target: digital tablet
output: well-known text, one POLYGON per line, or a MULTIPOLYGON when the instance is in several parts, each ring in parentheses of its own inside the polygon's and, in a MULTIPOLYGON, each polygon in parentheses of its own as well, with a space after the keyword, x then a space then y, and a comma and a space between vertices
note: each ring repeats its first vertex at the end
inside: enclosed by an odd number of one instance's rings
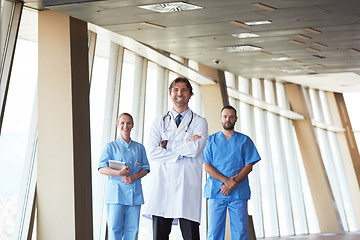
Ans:
POLYGON ((109 166, 114 169, 118 170, 122 170, 126 165, 126 163, 124 162, 117 161, 113 160, 109 160, 109 166))

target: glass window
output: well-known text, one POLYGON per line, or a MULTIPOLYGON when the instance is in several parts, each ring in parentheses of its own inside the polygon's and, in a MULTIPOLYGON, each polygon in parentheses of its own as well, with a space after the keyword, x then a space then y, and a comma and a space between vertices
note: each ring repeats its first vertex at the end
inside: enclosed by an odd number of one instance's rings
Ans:
POLYGON ((104 203, 105 181, 106 178, 98 173, 98 167, 99 159, 105 145, 108 140, 107 131, 104 130, 105 124, 105 111, 107 83, 108 79, 109 59, 110 41, 100 35, 97 35, 97 41, 94 60, 90 92, 90 118, 91 140, 92 171, 92 183, 93 205, 93 223, 94 239, 99 239, 101 235, 104 235, 105 231, 104 222, 105 212, 104 203))
MULTIPOLYGON (((280 133, 280 117, 273 113, 267 112, 268 125, 270 142, 272 143, 271 148, 271 161, 274 174, 273 174, 275 189, 278 216, 280 232, 281 236, 293 235, 294 234, 292 213, 291 210, 287 174, 286 176, 286 163, 284 157, 283 145, 284 145, 282 137, 280 133)), ((276 105, 276 99, 274 85, 273 81, 264 80, 265 99, 269 104, 276 105)))
POLYGON ((170 56, 172 58, 175 60, 184 64, 185 63, 185 59, 182 57, 171 53, 170 56))
MULTIPOLYGON (((251 137, 253 137, 253 130, 252 123, 253 125, 252 118, 252 107, 248 104, 239 101, 238 116, 238 123, 237 123, 241 130, 241 132, 251 137)), ((237 79, 238 79, 238 90, 241 92, 249 95, 250 91, 250 83, 249 79, 243 78, 239 76, 237 79)))
MULTIPOLYGON (((325 129, 315 128, 315 130, 319 144, 320 150, 325 168, 332 192, 343 227, 345 231, 349 231, 348 219, 354 225, 356 226, 355 218, 351 213, 353 212, 351 200, 341 159, 341 156, 338 144, 334 134, 325 129), (349 207, 345 208, 345 201, 348 206, 349 207)), ((330 111, 328 107, 328 103, 324 92, 312 89, 309 90, 311 103, 315 119, 317 121, 328 124, 332 124, 332 119, 330 119, 330 111)))
POLYGON ((308 181, 305 169, 302 159, 298 141, 296 137, 295 129, 293 127, 292 130, 292 134, 295 144, 296 151, 299 170, 301 182, 302 191, 304 200, 306 216, 307 221, 307 225, 309 233, 315 234, 316 233, 320 233, 320 229, 319 224, 316 213, 308 181))
MULTIPOLYGON (((259 172, 259 176, 261 187, 262 211, 264 226, 264 237, 279 236, 279 222, 277 213, 278 211, 276 203, 276 199, 274 185, 274 179, 272 167, 271 156, 270 142, 269 133, 267 125, 267 120, 265 111, 261 109, 254 107, 254 113, 255 135, 256 145, 262 160, 258 165, 259 172)), ((263 92, 262 84, 260 79, 252 78, 252 95, 256 98, 262 100, 263 92)))
MULTIPOLYGON (((305 234, 309 233, 309 228, 313 233, 319 232, 319 228, 306 176, 293 126, 291 120, 236 100, 238 103, 240 131, 251 137, 254 141, 262 158, 261 162, 255 166, 249 177, 252 194, 249 204, 249 214, 253 216, 253 220, 256 234, 257 237, 284 236, 298 234, 305 234)), ((285 92, 284 85, 267 80, 254 79, 250 80, 238 76, 238 90, 243 93, 249 94, 251 88, 253 97, 265 101, 270 104, 279 106, 280 108, 289 109, 289 104, 285 92)))
POLYGON ((343 93, 344 100, 346 104, 346 106, 350 120, 357 144, 359 150, 360 142, 360 115, 358 109, 358 104, 360 101, 360 93, 358 92, 351 92, 347 93, 343 93))
POLYGON ((236 79, 235 75, 229 72, 225 71, 224 73, 226 82, 226 86, 231 88, 236 89, 236 79))
POLYGON ((197 62, 193 60, 189 59, 188 62, 188 66, 193 69, 197 71, 199 70, 199 66, 198 62, 197 62))
POLYGON ((146 146, 147 142, 147 137, 152 123, 155 118, 161 114, 157 114, 162 110, 160 106, 162 97, 159 100, 158 96, 162 96, 164 92, 163 89, 160 89, 159 86, 161 83, 161 79, 158 77, 164 77, 164 69, 159 67, 158 65, 151 62, 149 62, 147 70, 146 94, 145 105, 145 109, 144 132, 144 141, 143 141, 146 146))
POLYGON ((9 24, 9 21, 11 17, 11 10, 14 4, 13 2, 1 0, 0 7, 1 7, 0 21, 0 56, 2 56, 4 47, 6 40, 7 33, 9 24))
POLYGON ((193 92, 194 94, 191 98, 189 102, 189 107, 196 113, 201 116, 202 116, 202 101, 200 85, 190 80, 190 82, 193 88, 193 92))
POLYGON ((143 126, 138 125, 143 121, 140 118, 141 114, 139 112, 144 110, 140 108, 142 99, 140 99, 141 93, 142 76, 143 72, 143 57, 135 54, 127 50, 124 51, 122 73, 121 80, 120 97, 119 108, 118 112, 121 113, 126 112, 132 115, 134 120, 135 126, 132 132, 132 137, 134 140, 142 143, 143 140, 142 131, 143 126))
POLYGON ((126 112, 132 114, 133 110, 133 96, 135 81, 135 63, 136 55, 127 50, 124 51, 124 56, 122 72, 122 78, 120 95, 119 112, 119 113, 126 112))
MULTIPOLYGON (((283 149, 285 162, 286 170, 285 174, 288 180, 287 182, 288 186, 287 187, 290 194, 290 201, 291 209, 290 209, 293 220, 292 220, 294 225, 293 228, 296 235, 308 233, 306 216, 305 211, 304 198, 302 193, 301 182, 297 157, 295 146, 293 132, 293 128, 291 120, 280 116, 280 123, 283 149)), ((285 90, 283 84, 277 83, 276 87, 278 106, 284 109, 289 109, 289 105, 286 96, 285 90)))
POLYGON ((29 22, 34 25, 35 34, 37 34, 37 13, 32 11, 23 10, 23 19, 20 26, 19 37, 23 35, 23 38, 18 38, 15 53, 4 115, 3 124, 0 137, 0 157, 1 161, 0 176, 0 223, 2 227, 0 229, 0 239, 12 239, 15 233, 16 219, 17 211, 22 211, 22 206, 17 205, 23 200, 18 198, 25 194, 19 190, 25 190, 24 186, 28 182, 22 177, 28 169, 24 169, 26 161, 30 161, 24 157, 33 157, 25 155, 29 148, 34 148, 27 143, 34 142, 29 139, 30 127, 36 127, 30 124, 34 113, 34 108, 37 83, 38 43, 32 39, 26 39, 25 34, 27 27, 24 23, 24 19, 33 19, 29 22))
MULTIPOLYGON (((147 72, 146 90, 145 109, 144 132, 144 142, 145 147, 147 145, 149 132, 154 119, 158 116, 158 112, 157 107, 159 106, 158 97, 159 95, 163 95, 162 92, 157 92, 159 91, 159 87, 161 80, 159 77, 165 77, 161 74, 164 70, 156 64, 150 62, 148 63, 147 72)), ((140 220, 140 229, 138 239, 150 239, 152 236, 152 224, 151 220, 141 217, 140 220)), ((142 180, 142 184, 143 192, 144 196, 148 196, 148 192, 151 191, 150 181, 148 181, 148 176, 145 176, 142 180)), ((141 211, 141 215, 142 215, 144 209, 142 206, 141 211)))
MULTIPOLYGON (((353 205, 350 194, 349 185, 347 181, 345 171, 342 160, 340 149, 335 132, 327 131, 325 137, 327 142, 326 143, 328 149, 331 149, 331 155, 333 162, 334 175, 330 176, 330 178, 336 177, 337 182, 338 194, 339 194, 338 198, 342 200, 341 205, 337 207, 342 209, 338 210, 341 211, 340 216, 342 216, 343 223, 345 231, 358 231, 358 226, 353 205)), ((323 111, 323 116, 325 123, 329 125, 333 125, 333 121, 331 116, 330 109, 326 94, 324 91, 319 91, 319 95, 321 107, 323 111)), ((329 150, 326 151, 329 152, 329 150)))

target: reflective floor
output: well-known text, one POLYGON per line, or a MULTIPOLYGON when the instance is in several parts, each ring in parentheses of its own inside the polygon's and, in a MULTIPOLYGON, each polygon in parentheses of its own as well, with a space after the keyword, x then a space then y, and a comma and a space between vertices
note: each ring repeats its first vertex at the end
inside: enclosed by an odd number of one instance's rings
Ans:
POLYGON ((313 240, 360 240, 360 232, 351 232, 353 233, 339 234, 320 234, 304 235, 294 236, 280 237, 262 238, 258 238, 258 240, 302 240, 306 239, 313 240))

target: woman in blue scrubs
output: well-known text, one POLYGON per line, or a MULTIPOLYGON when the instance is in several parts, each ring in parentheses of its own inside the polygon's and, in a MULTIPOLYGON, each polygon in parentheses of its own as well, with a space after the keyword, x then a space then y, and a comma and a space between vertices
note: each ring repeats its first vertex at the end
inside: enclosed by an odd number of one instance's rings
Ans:
POLYGON ((140 208, 144 202, 141 183, 140 179, 146 175, 149 171, 149 165, 144 146, 137 142, 131 140, 130 135, 132 129, 134 125, 132 116, 127 113, 122 113, 117 120, 117 126, 120 132, 120 137, 114 141, 107 144, 100 158, 99 165, 99 173, 108 176, 106 199, 107 208, 108 236, 108 240, 136 240, 139 228, 140 208), (109 167, 109 160, 113 160, 127 163, 123 169, 117 170, 109 167))

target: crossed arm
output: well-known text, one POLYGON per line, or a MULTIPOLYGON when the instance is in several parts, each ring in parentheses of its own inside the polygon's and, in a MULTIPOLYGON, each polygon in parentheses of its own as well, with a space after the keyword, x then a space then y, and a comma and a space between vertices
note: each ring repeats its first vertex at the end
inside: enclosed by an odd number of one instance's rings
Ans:
MULTIPOLYGON (((201 136, 197 135, 192 136, 189 140, 190 141, 195 141, 201 138, 201 136)), ((162 146, 163 141, 164 143, 164 148, 168 148, 167 147, 168 140, 161 140, 159 144, 159 146, 162 146)))
POLYGON ((230 194, 230 192, 238 186, 238 184, 244 180, 252 170, 253 166, 253 163, 247 164, 239 173, 232 177, 228 178, 215 169, 212 165, 208 163, 204 163, 204 170, 214 178, 222 182, 223 182, 223 184, 220 189, 221 193, 226 196, 230 194))
POLYGON ((148 150, 151 160, 161 162, 176 162, 179 156, 183 156, 187 157, 194 158, 201 153, 204 148, 206 144, 207 132, 207 123, 205 119, 194 119, 193 127, 194 127, 193 136, 189 140, 178 139, 180 140, 173 139, 169 140, 161 138, 161 130, 158 126, 162 123, 157 121, 154 122, 149 135, 148 150), (163 146, 161 142, 165 142, 163 146), (171 146, 169 146, 171 142, 171 146))

